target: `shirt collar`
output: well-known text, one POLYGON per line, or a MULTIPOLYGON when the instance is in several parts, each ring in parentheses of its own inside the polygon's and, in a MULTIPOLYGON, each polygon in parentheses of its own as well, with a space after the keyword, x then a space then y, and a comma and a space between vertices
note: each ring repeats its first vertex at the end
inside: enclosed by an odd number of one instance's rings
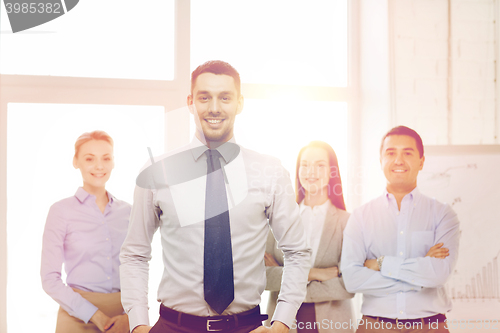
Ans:
POLYGON ((301 214, 305 209, 310 209, 312 212, 313 210, 315 211, 326 214, 326 212, 332 205, 330 200, 328 199, 326 202, 320 205, 315 206, 312 208, 309 206, 305 205, 304 200, 300 201, 299 208, 301 214))
MULTIPOLYGON (((416 199, 420 196, 420 192, 418 189, 418 187, 415 187, 412 191, 404 196, 403 200, 408 197, 412 202, 416 201, 416 199)), ((395 200, 394 195, 388 192, 386 188, 384 188, 384 195, 386 199, 387 207, 388 207, 391 200, 395 200)))
POLYGON ((75 195, 76 198, 82 203, 86 200, 88 196, 90 196, 91 195, 87 192, 81 187, 79 187, 76 192, 75 195))
MULTIPOLYGON (((237 145, 233 136, 229 141, 223 144, 216 149, 221 155, 226 163, 226 164, 230 162, 235 159, 238 155, 241 148, 237 145)), ((205 144, 203 144, 195 135, 190 145, 192 154, 194 159, 197 160, 209 149, 205 144)))
MULTIPOLYGON (((89 196, 93 196, 84 190, 83 187, 79 187, 76 192, 75 195, 75 196, 82 204, 89 196)), ((114 202, 115 198, 108 190, 107 193, 109 199, 109 203, 110 205, 114 202)))

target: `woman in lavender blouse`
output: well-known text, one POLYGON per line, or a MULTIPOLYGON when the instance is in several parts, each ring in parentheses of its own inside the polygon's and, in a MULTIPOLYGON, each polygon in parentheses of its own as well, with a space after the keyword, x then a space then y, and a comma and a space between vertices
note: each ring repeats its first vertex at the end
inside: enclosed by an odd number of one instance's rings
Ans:
POLYGON ((129 331, 128 318, 122 308, 120 299, 119 252, 127 232, 130 207, 128 203, 117 199, 105 190, 105 185, 114 167, 113 148, 113 141, 109 135, 101 130, 82 134, 75 143, 75 154, 73 160, 73 166, 81 171, 84 187, 79 187, 74 196, 62 200, 52 205, 47 218, 43 238, 41 271, 42 285, 45 292, 60 304, 57 321, 56 333, 105 332, 124 333, 129 331), (66 275, 66 284, 61 278, 61 268, 64 263, 66 275))

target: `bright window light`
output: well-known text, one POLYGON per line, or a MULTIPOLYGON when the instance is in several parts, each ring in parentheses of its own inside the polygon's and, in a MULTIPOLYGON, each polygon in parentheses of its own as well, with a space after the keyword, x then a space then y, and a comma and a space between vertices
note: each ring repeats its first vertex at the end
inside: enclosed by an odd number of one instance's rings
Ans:
MULTIPOLYGON (((98 129, 106 131, 114 140, 115 167, 106 188, 119 199, 132 203, 135 180, 141 167, 149 160, 147 146, 160 155, 164 149, 164 108, 159 106, 76 105, 54 104, 26 104, 10 103, 8 107, 7 160, 7 194, 8 198, 7 215, 8 250, 7 305, 8 332, 18 332, 21 322, 25 332, 49 333, 55 331, 58 304, 42 290, 40 274, 40 258, 43 231, 49 208, 55 202, 73 195, 82 183, 80 171, 73 168, 74 143, 80 134, 98 129), (30 311, 30 320, 26 320, 26 300, 36 305, 36 311, 30 311)), ((159 240, 155 236, 151 266, 149 305, 157 310, 156 290, 163 272, 159 240)), ((150 311, 151 319, 154 323, 158 317, 158 311, 150 311)))
POLYGON ((0 10, 0 74, 36 75, 132 79, 173 80, 174 36, 174 0, 146 0, 138 2, 115 0, 82 0, 70 11, 54 20, 33 28, 13 34, 9 22, 4 6, 0 10))
POLYGON ((343 87, 347 86, 347 0, 314 0, 310 1, 268 0, 241 1, 227 0, 191 0, 191 71, 207 60, 217 59, 227 61, 239 71, 244 83, 281 84, 312 86, 328 86, 343 87))
POLYGON ((261 153, 278 157, 293 179, 295 175, 296 160, 299 150, 313 140, 320 140, 329 143, 337 154, 342 180, 346 181, 347 151, 347 102, 321 102, 281 100, 255 100, 247 99, 242 113, 237 116, 235 124, 235 138, 243 146, 261 153))
MULTIPOLYGON (((347 178, 347 136, 347 102, 325 102, 282 99, 268 100, 246 99, 244 108, 242 113, 236 116, 234 132, 236 141, 244 147, 260 153, 267 154, 279 158, 284 166, 290 174, 292 180, 294 181, 297 154, 302 147, 314 140, 324 141, 331 145, 338 157, 341 176, 345 190, 347 190, 346 182, 347 178)), ((195 126, 192 116, 190 130, 193 137, 195 126)))

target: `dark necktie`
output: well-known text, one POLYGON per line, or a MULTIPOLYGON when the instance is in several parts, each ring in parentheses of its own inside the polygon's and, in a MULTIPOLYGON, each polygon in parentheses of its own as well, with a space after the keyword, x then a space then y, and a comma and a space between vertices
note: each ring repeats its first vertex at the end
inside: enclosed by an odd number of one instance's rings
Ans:
POLYGON ((230 225, 228 207, 224 177, 219 159, 220 155, 219 151, 210 149, 205 152, 207 155, 207 174, 205 208, 205 227, 204 250, 204 296, 206 301, 217 313, 221 314, 234 299, 234 287, 232 254, 230 225))

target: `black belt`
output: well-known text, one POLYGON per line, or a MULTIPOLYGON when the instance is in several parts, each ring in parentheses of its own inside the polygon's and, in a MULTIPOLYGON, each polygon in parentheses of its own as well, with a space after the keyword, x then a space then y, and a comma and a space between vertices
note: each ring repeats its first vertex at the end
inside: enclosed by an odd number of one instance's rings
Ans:
POLYGON ((367 315, 365 316, 376 320, 382 322, 386 322, 394 324, 396 324, 400 323, 404 325, 406 323, 419 323, 428 324, 432 322, 445 322, 446 318, 447 317, 443 314, 439 314, 429 317, 420 318, 412 319, 395 319, 391 318, 379 317, 369 316, 367 315))
POLYGON ((258 306, 250 310, 238 314, 221 316, 213 316, 207 317, 197 316, 173 310, 161 304, 160 307, 160 316, 164 319, 177 325, 191 328, 203 332, 223 331, 233 329, 237 327, 253 325, 257 325, 268 318, 268 315, 264 314, 260 314, 260 307, 258 306))

